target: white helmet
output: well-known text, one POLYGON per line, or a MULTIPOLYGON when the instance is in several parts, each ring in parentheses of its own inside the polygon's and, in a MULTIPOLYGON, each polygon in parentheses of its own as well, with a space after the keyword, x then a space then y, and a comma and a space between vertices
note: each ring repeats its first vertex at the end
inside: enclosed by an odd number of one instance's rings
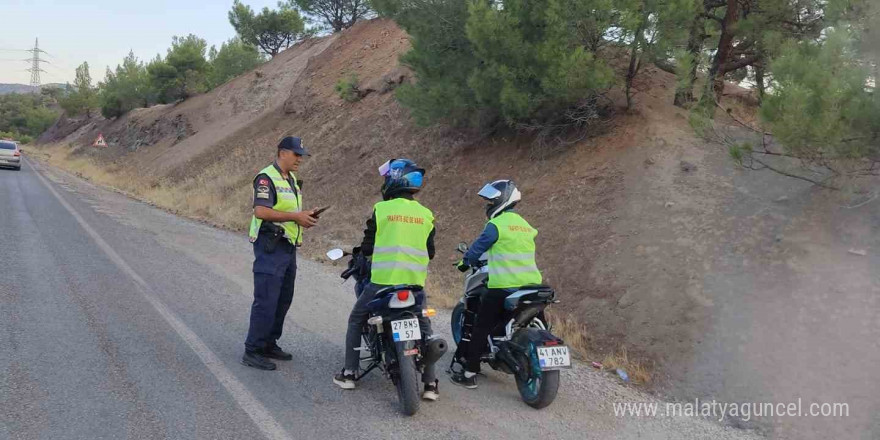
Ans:
POLYGON ((521 199, 521 194, 512 180, 497 180, 484 186, 477 195, 489 201, 486 212, 488 218, 491 219, 503 212, 514 207, 521 199))

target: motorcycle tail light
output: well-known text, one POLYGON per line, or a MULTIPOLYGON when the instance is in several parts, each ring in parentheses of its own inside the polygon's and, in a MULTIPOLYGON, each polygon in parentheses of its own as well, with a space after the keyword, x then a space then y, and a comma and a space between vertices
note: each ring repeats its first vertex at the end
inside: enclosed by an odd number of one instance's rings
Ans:
POLYGON ((544 346, 554 346, 559 345, 559 342, 557 341, 545 341, 544 344, 544 346))
POLYGON ((397 296, 398 300, 402 301, 406 301, 409 297, 410 293, 410 291, 406 290, 402 290, 397 292, 397 296))

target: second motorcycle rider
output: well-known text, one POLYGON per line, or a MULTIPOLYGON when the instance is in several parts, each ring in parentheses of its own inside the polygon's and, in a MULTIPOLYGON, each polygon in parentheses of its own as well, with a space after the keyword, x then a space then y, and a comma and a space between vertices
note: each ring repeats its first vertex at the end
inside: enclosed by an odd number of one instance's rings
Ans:
MULTIPOLYGON (((512 209, 521 199, 521 194, 512 180, 499 180, 485 185, 478 195, 488 202, 486 214, 489 219, 482 233, 470 247, 458 267, 462 272, 467 271, 470 266, 479 264, 480 256, 486 252, 488 256, 488 289, 482 294, 478 305, 474 305, 477 311, 475 322, 468 322, 464 325, 469 328, 473 325, 473 332, 467 340, 464 336, 455 353, 455 361, 464 363, 464 370, 456 372, 450 378, 453 383, 472 389, 477 388, 476 374, 480 372, 481 355, 487 344, 487 339, 498 322, 504 310, 503 304, 506 297, 518 288, 528 285, 539 285, 542 281, 542 275, 537 267, 535 256, 537 230, 512 209)), ((474 321, 474 316, 467 316, 465 320, 474 321)))

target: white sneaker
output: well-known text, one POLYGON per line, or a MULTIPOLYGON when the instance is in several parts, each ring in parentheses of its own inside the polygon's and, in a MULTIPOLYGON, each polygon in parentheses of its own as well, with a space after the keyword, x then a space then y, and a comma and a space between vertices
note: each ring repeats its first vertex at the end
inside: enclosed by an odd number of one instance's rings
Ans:
POLYGON ((424 390, 422 396, 423 400, 434 401, 438 400, 439 396, 439 382, 440 381, 436 380, 432 383, 424 385, 424 390))
POLYGON ((333 382, 341 388, 344 389, 355 389, 355 376, 352 374, 345 374, 344 370, 333 377, 333 382))

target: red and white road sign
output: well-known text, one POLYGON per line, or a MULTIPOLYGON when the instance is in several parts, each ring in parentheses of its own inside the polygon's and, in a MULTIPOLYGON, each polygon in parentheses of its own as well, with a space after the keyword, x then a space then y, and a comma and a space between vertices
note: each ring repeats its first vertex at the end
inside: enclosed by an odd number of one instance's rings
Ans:
POLYGON ((103 134, 99 133, 99 135, 93 144, 94 147, 106 147, 108 146, 103 136, 103 134))

